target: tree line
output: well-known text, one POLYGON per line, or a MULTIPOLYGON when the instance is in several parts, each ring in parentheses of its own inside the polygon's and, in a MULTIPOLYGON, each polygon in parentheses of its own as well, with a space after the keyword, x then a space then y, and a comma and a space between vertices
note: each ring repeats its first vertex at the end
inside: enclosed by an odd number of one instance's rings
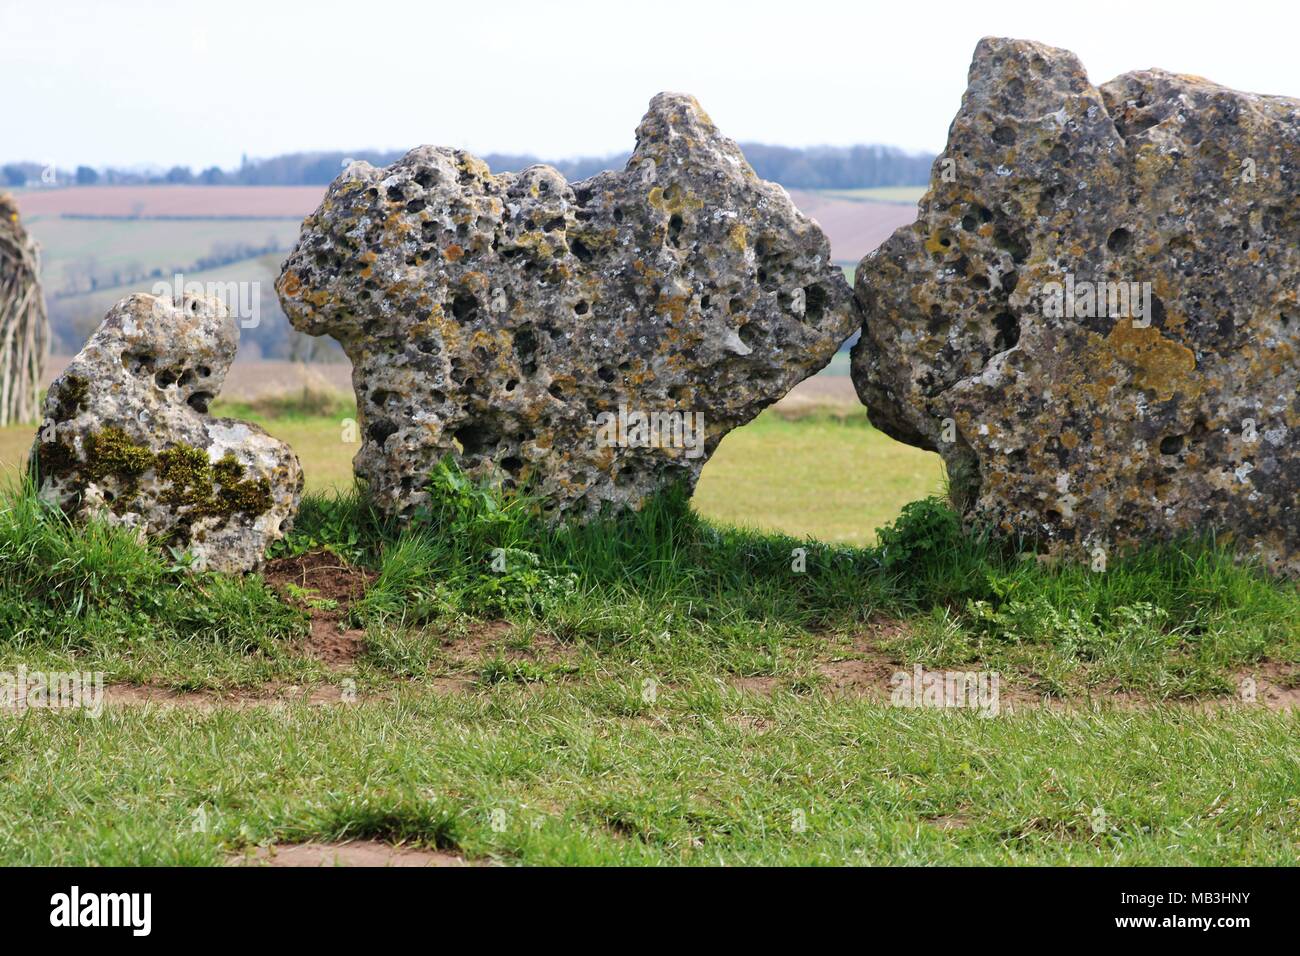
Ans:
MULTIPOLYGON (((363 160, 379 167, 393 163, 405 153, 401 151, 367 151, 292 153, 261 160, 244 160, 239 168, 227 171, 214 166, 196 173, 184 165, 158 172, 80 167, 70 170, 55 170, 32 162, 12 163, 0 167, 0 183, 13 187, 45 185, 121 185, 170 184, 286 186, 295 185, 326 185, 338 175, 347 160, 363 160)), ((760 177, 796 189, 846 189, 926 184, 934 156, 881 145, 796 148, 753 143, 741 143, 744 154, 760 177)), ((530 154, 488 154, 481 156, 494 172, 513 172, 546 161, 573 182, 603 171, 623 168, 630 154, 545 161, 530 154)))

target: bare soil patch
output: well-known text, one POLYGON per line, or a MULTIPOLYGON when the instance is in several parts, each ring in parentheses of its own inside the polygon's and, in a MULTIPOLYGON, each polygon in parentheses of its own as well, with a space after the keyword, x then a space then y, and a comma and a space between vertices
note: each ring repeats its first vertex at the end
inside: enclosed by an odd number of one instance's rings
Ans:
POLYGON ((750 675, 746 676, 736 676, 731 679, 730 684, 733 688, 744 693, 750 693, 765 696, 771 695, 781 685, 781 679, 771 675, 750 675))
POLYGON ((837 648, 833 656, 818 665, 817 671, 822 680, 820 687, 830 696, 861 696, 888 699, 892 675, 906 668, 878 646, 884 635, 904 626, 897 622, 885 622, 875 626, 871 631, 854 634, 849 648, 837 648))
POLYGON ((456 854, 444 851, 395 846, 371 840, 363 840, 345 843, 278 844, 259 848, 231 859, 230 865, 241 866, 297 867, 458 867, 475 865, 456 854))
MULTIPOLYGON (((1093 688, 1079 697, 1062 698, 1046 696, 1033 689, 1034 674, 999 673, 998 710, 1003 715, 1026 709, 1072 712, 1105 709, 1138 710, 1167 707, 1207 710, 1260 707, 1273 711, 1300 710, 1300 665, 1274 661, 1265 661, 1236 673, 1238 692, 1234 695, 1183 700, 1157 699, 1118 688, 1093 688)), ((818 691, 834 698, 860 698, 884 704, 891 700, 894 676, 900 672, 913 673, 914 663, 900 661, 882 646, 908 626, 904 621, 880 619, 852 636, 848 643, 829 643, 815 666, 818 691)), ((785 684, 785 679, 769 674, 731 677, 728 684, 737 691, 769 697, 785 684)), ((925 668, 927 673, 948 671, 981 673, 984 668, 978 661, 944 668, 925 668)))
POLYGON ((969 814, 961 813, 950 813, 924 819, 926 822, 940 830, 946 831, 963 829, 971 825, 973 819, 969 814))
POLYGON ((466 631, 451 631, 444 634, 442 640, 443 646, 450 658, 459 664, 477 664, 486 659, 499 656, 508 661, 529 661, 540 664, 559 665, 573 662, 577 655, 576 648, 561 642, 549 633, 539 632, 534 634, 528 644, 512 644, 509 640, 514 628, 506 621, 498 620, 470 626, 466 631))
POLYGON ((328 551, 316 551, 293 557, 277 559, 268 563, 263 572, 265 580, 283 600, 306 611, 310 617, 310 629, 306 641, 306 651, 335 667, 346 666, 355 660, 364 645, 365 631, 347 626, 348 613, 352 604, 360 599, 375 575, 368 570, 346 564, 342 559, 328 551))
MULTIPOLYGON (((907 626, 901 622, 883 619, 872 624, 868 630, 854 634, 847 645, 840 642, 828 643, 816 665, 817 686, 820 691, 832 697, 855 696, 889 700, 890 681, 895 672, 909 668, 880 647, 884 638, 907 626)), ((769 696, 783 684, 782 678, 770 674, 732 677, 730 685, 738 691, 769 696)))
POLYGON ((281 707, 295 703, 305 703, 313 706, 335 704, 343 701, 343 690, 335 685, 323 685, 308 687, 269 685, 251 690, 227 691, 181 691, 149 685, 120 685, 105 686, 104 700, 105 706, 142 706, 175 707, 203 711, 222 709, 243 710, 260 707, 281 707))
POLYGON ((1252 667, 1243 670, 1237 674, 1238 690, 1238 701, 1244 706, 1264 706, 1270 710, 1285 711, 1300 709, 1300 665, 1277 661, 1265 660, 1252 667), (1249 679, 1255 681, 1252 689, 1247 683, 1249 679), (1253 688, 1254 700, 1250 700, 1250 692, 1253 688))

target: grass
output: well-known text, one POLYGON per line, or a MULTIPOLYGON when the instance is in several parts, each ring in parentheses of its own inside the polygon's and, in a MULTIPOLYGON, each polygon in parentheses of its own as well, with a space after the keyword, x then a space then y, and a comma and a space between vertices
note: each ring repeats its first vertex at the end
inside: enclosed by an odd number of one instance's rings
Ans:
POLYGON ((141 543, 127 530, 96 523, 77 528, 36 498, 29 487, 11 486, 3 492, 0 524, 0 672, 18 669, 103 671, 113 681, 160 683, 181 688, 255 684, 270 680, 300 680, 319 676, 322 668, 289 650, 289 641, 306 629, 302 617, 279 601, 258 578, 187 574, 181 562, 141 543))
MULTIPOLYGON (((105 670, 107 680, 228 691, 355 681, 363 700, 348 706, 198 710, 110 707, 103 718, 32 711, 0 722, 0 863, 215 863, 241 848, 269 842, 368 837, 453 849, 471 857, 530 863, 1291 863, 1300 834, 1295 713, 1180 705, 1231 696, 1239 676, 1267 661, 1293 675, 1300 660, 1300 595, 1206 537, 1114 556, 1105 573, 1035 561, 1026 543, 993 541, 966 529, 939 498, 914 500, 865 547, 733 526, 699 515, 679 493, 665 493, 639 513, 582 527, 545 526, 528 498, 505 499, 442 465, 430 478, 434 504, 401 527, 372 512, 351 488, 308 495, 277 556, 326 549, 374 576, 346 619, 367 636, 360 658, 332 670, 303 650, 308 599, 284 603, 259 578, 188 573, 181 559, 98 523, 74 528, 17 485, 0 494, 0 669, 105 670), (837 692, 834 667, 858 660, 887 667, 1000 671, 1008 695, 1073 701, 1069 712, 1025 707, 986 721, 969 712, 895 709, 878 699, 837 692), (1138 709, 1087 706, 1118 698, 1138 709)), ((728 438, 737 458, 760 457, 787 470, 821 454, 822 468, 878 490, 900 467, 866 425, 819 414, 791 423, 771 414, 728 438)), ((316 427, 349 410, 313 395, 233 410, 281 427, 316 427)), ((715 470, 733 498, 749 495, 770 525, 785 505, 756 491, 762 472, 715 470)), ((780 484, 805 505, 834 492, 815 472, 778 472, 780 484)))
POLYGON ((703 684, 666 693, 642 715, 627 714, 629 690, 609 680, 574 689, 501 686, 480 697, 405 695, 396 703, 363 703, 343 708, 197 712, 115 711, 96 721, 76 716, 0 722, 0 750, 7 755, 0 790, 7 812, 0 816, 0 859, 9 864, 220 864, 232 850, 266 843, 369 838, 456 850, 472 858, 531 864, 1293 864, 1300 823, 1293 782, 1300 773, 1294 716, 1263 713, 1026 714, 1000 720, 785 696, 764 700, 703 684))
MULTIPOLYGON (((895 517, 904 503, 936 493, 942 488, 942 467, 938 456, 894 442, 869 426, 864 409, 856 405, 847 411, 815 409, 794 422, 771 410, 728 436, 705 468, 695 496, 696 509, 711 519, 839 543, 868 544, 874 540, 874 529, 895 517)), ((347 424, 356 418, 352 398, 309 391, 252 401, 218 401, 211 413, 252 421, 291 446, 304 466, 307 493, 347 490, 353 482, 352 459, 359 446, 347 424)), ((35 429, 24 426, 0 428, 0 471, 17 476, 29 451, 35 429)), ((832 364, 847 366, 847 356, 837 355, 832 364)))
POLYGON ((866 545, 874 541, 874 529, 895 518, 905 503, 936 493, 943 485, 943 471, 940 457, 894 441, 870 426, 863 409, 858 408, 844 416, 819 411, 795 421, 770 412, 728 436, 704 470, 695 495, 695 508, 710 519, 835 543, 866 545))
POLYGON ((354 615, 379 635, 374 644, 382 670, 388 634, 408 635, 431 624, 444 628, 462 617, 505 618, 523 635, 541 633, 600 653, 585 663, 598 667, 643 666, 664 681, 690 680, 702 668, 735 676, 768 675, 796 690, 814 680, 816 654, 837 640, 848 640, 879 618, 911 620, 882 649, 931 668, 1003 668, 1016 682, 1038 694, 1068 697, 1100 690, 1126 690, 1160 700, 1232 693, 1239 669, 1265 658, 1300 664, 1300 594, 1293 585, 1277 585, 1212 541, 1190 541, 1120 556, 1104 575, 1076 566, 1051 567, 965 531, 945 503, 932 499, 911 504, 872 548, 837 548, 819 542, 714 526, 670 496, 617 523, 558 529, 540 527, 518 500, 503 505, 450 472, 441 472, 440 510, 414 529, 387 530, 354 498, 312 499, 282 549, 291 552, 327 546, 380 574, 354 615))

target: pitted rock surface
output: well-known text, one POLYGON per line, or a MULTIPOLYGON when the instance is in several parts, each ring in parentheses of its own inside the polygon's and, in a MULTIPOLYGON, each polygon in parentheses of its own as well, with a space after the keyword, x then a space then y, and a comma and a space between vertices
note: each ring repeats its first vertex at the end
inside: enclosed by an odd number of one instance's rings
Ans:
POLYGON ((208 404, 219 391, 238 346, 238 327, 219 299, 188 296, 177 306, 170 299, 138 294, 115 305, 81 351, 50 386, 32 456, 40 483, 40 494, 76 518, 95 514, 190 551, 198 569, 246 571, 260 566, 266 547, 289 530, 303 484, 302 469, 289 447, 250 423, 207 415, 208 404))
POLYGON ((1195 77, 1154 70, 1130 73, 1094 89, 1074 54, 1031 42, 985 38, 976 49, 969 85, 914 225, 899 230, 858 268, 855 293, 865 312, 865 333, 852 358, 853 379, 874 423, 898 439, 942 453, 972 519, 1036 539, 1046 551, 1088 553, 1217 528, 1280 573, 1300 573, 1300 303, 1300 101, 1236 92, 1195 77), (1119 285, 1137 282, 1135 303, 1125 308, 1119 285), (1141 283, 1149 283, 1150 307, 1143 315, 1141 283), (1089 291, 1106 303, 1089 309, 1089 291), (1066 288, 1077 307, 1068 315, 1066 288))
POLYGON ((418 147, 388 169, 354 163, 332 184, 320 209, 309 217, 276 286, 294 328, 336 337, 352 360, 363 439, 353 465, 379 506, 403 515, 425 501, 424 480, 438 459, 452 454, 469 473, 537 493, 551 512, 583 517, 633 506, 670 483, 693 483, 721 438, 826 364, 857 324, 851 295, 820 228, 796 209, 782 187, 759 180, 734 142, 722 136, 692 97, 662 93, 652 101, 626 169, 572 184, 547 165, 496 176, 475 156, 449 148, 418 147), (638 429, 638 414, 702 415, 702 440, 695 444, 690 417, 672 448, 671 419, 656 435, 638 429))

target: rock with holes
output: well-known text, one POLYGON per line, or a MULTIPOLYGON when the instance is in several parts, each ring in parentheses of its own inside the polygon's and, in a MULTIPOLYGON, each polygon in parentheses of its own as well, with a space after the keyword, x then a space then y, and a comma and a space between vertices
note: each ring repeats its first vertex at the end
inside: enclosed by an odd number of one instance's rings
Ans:
POLYGON ((388 169, 354 163, 331 186, 321 207, 309 217, 276 286, 294 328, 337 338, 352 360, 362 435, 354 469, 388 513, 408 514, 424 501, 426 475, 449 454, 474 476, 531 489, 551 513, 580 517, 633 506, 670 483, 691 486, 720 439, 825 364, 856 326, 851 293, 818 226, 796 209, 782 187, 759 180, 734 142, 722 136, 692 97, 661 93, 637 130, 637 146, 625 169, 572 184, 547 165, 495 176, 474 156, 449 148, 418 147, 388 169))
POLYGON ((974 520, 1034 539, 1046 550, 1091 557, 1097 567, 1117 548, 1217 528, 1278 572, 1300 573, 1300 303, 1300 101, 1231 91, 1202 79, 1155 70, 1129 73, 1095 89, 1074 54, 1030 42, 987 38, 977 47, 966 93, 914 225, 899 230, 857 270, 856 294, 865 314, 865 333, 852 358, 852 375, 873 422, 898 439, 942 453, 959 497, 974 520))
POLYGON ((32 456, 41 496, 76 518, 98 515, 192 553, 195 567, 238 572, 259 566, 267 546, 289 530, 303 484, 302 470, 290 447, 243 421, 208 416, 208 405, 220 388, 237 349, 238 327, 218 298, 186 297, 180 304, 143 294, 130 296, 113 308, 82 350, 50 386, 32 456))

